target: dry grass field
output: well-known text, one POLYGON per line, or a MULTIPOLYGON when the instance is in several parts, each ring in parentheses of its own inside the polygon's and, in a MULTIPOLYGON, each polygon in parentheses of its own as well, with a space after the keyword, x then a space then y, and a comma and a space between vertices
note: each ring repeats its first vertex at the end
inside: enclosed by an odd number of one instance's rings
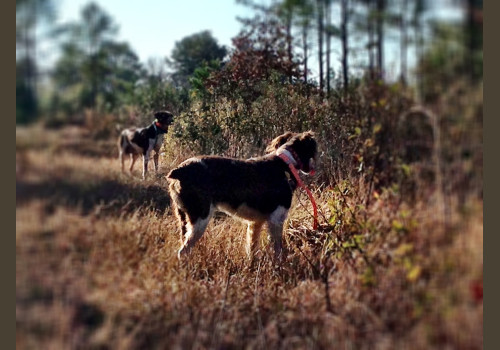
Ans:
POLYGON ((82 129, 73 126, 50 131, 34 125, 28 128, 17 127, 16 141, 16 349, 29 349, 481 349, 483 345, 483 311, 482 288, 483 260, 483 210, 481 201, 471 199, 459 210, 451 203, 449 218, 444 225, 436 199, 407 204, 389 190, 378 192, 367 208, 360 204, 358 195, 365 184, 347 179, 334 184, 320 184, 308 179, 319 206, 320 229, 313 231, 310 205, 304 192, 297 191, 284 235, 287 257, 282 266, 273 266, 267 237, 263 234, 259 263, 254 269, 247 266, 244 247, 245 225, 219 214, 183 265, 175 257, 179 246, 178 228, 170 208, 165 174, 190 154, 170 141, 162 158, 160 174, 141 182, 139 161, 133 178, 121 174, 114 139, 95 141, 82 129))

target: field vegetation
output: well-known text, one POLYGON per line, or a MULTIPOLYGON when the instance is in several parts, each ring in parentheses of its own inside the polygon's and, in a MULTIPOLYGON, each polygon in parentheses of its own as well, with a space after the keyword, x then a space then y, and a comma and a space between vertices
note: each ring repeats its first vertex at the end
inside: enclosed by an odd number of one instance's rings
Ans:
MULTIPOLYGON (((17 345, 21 348, 390 348, 482 348, 482 296, 483 246, 482 205, 475 172, 467 172, 474 158, 442 165, 442 190, 437 189, 432 159, 405 162, 414 146, 396 147, 380 137, 390 120, 401 112, 384 108, 387 119, 370 124, 362 119, 357 126, 341 123, 349 108, 361 108, 339 100, 345 113, 332 113, 340 107, 322 103, 315 115, 330 120, 314 124, 314 110, 306 126, 316 131, 320 146, 319 173, 307 180, 319 205, 320 229, 312 230, 311 207, 306 195, 298 190, 284 234, 287 257, 282 266, 274 265, 267 237, 263 235, 259 263, 253 270, 248 267, 244 254, 245 225, 219 214, 184 265, 175 258, 180 243, 177 224, 170 208, 165 175, 173 167, 196 152, 175 135, 175 130, 181 130, 185 119, 179 118, 171 129, 163 149, 160 173, 142 182, 138 166, 133 177, 120 173, 115 138, 100 138, 97 130, 74 125, 51 130, 39 125, 17 128, 16 141, 16 231, 16 303, 17 345)), ((262 135, 262 147, 253 142, 227 142, 227 153, 249 156, 261 154, 270 133, 262 135)), ((204 137, 200 149, 214 138, 204 137)))
POLYGON ((171 74, 153 60, 144 67, 128 44, 117 40, 113 19, 93 2, 83 8, 80 20, 59 30, 61 55, 41 88, 35 51, 36 20, 50 22, 52 1, 44 0, 16 1, 16 222, 16 349, 483 349, 482 2, 468 1, 468 23, 424 22, 425 2, 393 1, 394 7, 384 7, 386 2, 274 1, 270 8, 245 1, 256 17, 242 20, 243 30, 233 39, 233 48, 220 47, 207 30, 178 41, 170 62, 171 74), (283 235, 286 254, 282 264, 277 264, 264 231, 256 265, 248 266, 244 246, 246 225, 218 213, 186 261, 177 261, 180 237, 167 190, 166 173, 192 155, 209 154, 246 158, 262 155, 268 142, 285 131, 299 132, 313 130, 319 146, 317 174, 303 178, 318 203, 319 227, 312 229, 312 207, 305 192, 297 189, 283 235), (160 171, 142 180, 139 160, 132 175, 121 173, 116 139, 123 127, 150 125, 153 110, 170 109, 176 117, 166 135, 160 159, 160 171), (384 62, 384 34, 389 41, 394 33, 401 35, 401 77, 389 80, 384 62), (342 70, 330 66, 332 40, 341 44, 342 70), (410 43, 418 60, 410 73, 405 61, 410 43), (320 68, 318 77, 311 77, 311 56, 317 53, 320 68), (339 27, 328 14, 344 13, 339 27))

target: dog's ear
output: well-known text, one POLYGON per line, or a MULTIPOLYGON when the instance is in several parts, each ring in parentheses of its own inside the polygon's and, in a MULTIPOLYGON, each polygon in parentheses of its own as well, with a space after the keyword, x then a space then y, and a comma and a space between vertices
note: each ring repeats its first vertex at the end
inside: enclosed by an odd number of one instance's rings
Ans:
POLYGON ((287 132, 272 140, 265 150, 266 153, 271 153, 275 151, 284 144, 289 141, 292 137, 296 135, 296 134, 291 132, 287 132))
POLYGON ((305 132, 304 132, 300 134, 300 139, 314 139, 315 134, 314 133, 314 132, 310 130, 305 132))

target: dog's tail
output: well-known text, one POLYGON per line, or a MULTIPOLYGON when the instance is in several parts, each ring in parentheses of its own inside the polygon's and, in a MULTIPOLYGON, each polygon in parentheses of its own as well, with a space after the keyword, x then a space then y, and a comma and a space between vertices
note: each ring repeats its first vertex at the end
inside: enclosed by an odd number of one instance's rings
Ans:
POLYGON ((208 175, 206 172, 206 166, 196 158, 192 158, 187 160, 180 165, 176 168, 170 171, 167 176, 168 179, 174 179, 190 183, 199 183, 202 179, 207 177, 208 175))
POLYGON ((182 177, 182 173, 184 172, 182 167, 180 168, 178 168, 174 169, 168 173, 167 178, 172 179, 181 179, 182 177))

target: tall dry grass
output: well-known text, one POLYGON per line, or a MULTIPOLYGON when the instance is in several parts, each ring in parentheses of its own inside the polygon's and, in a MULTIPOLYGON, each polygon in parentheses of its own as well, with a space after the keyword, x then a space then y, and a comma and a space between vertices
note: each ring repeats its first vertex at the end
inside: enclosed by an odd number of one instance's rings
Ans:
POLYGON ((310 180, 319 208, 321 226, 316 232, 311 229, 310 205, 303 193, 297 192, 284 235, 287 257, 281 266, 274 266, 267 237, 263 235, 259 263, 252 270, 247 266, 244 251, 245 226, 231 219, 219 215, 211 222, 204 236, 193 250, 187 263, 181 265, 176 258, 179 241, 178 228, 170 209, 164 175, 174 166, 189 156, 189 151, 176 147, 174 141, 167 140, 168 153, 162 156, 160 174, 143 181, 139 180, 140 164, 136 165, 135 178, 120 174, 114 139, 95 142, 82 128, 67 128, 51 131, 36 127, 17 129, 16 148, 16 347, 20 349, 92 348, 97 349, 382 349, 482 349, 482 275, 483 249, 482 202, 468 199, 466 205, 454 206, 454 197, 449 197, 451 213, 446 223, 437 215, 439 203, 432 197, 409 204, 390 188, 373 193, 368 205, 364 196, 370 184, 355 178, 337 179, 335 183, 323 184, 310 180))

